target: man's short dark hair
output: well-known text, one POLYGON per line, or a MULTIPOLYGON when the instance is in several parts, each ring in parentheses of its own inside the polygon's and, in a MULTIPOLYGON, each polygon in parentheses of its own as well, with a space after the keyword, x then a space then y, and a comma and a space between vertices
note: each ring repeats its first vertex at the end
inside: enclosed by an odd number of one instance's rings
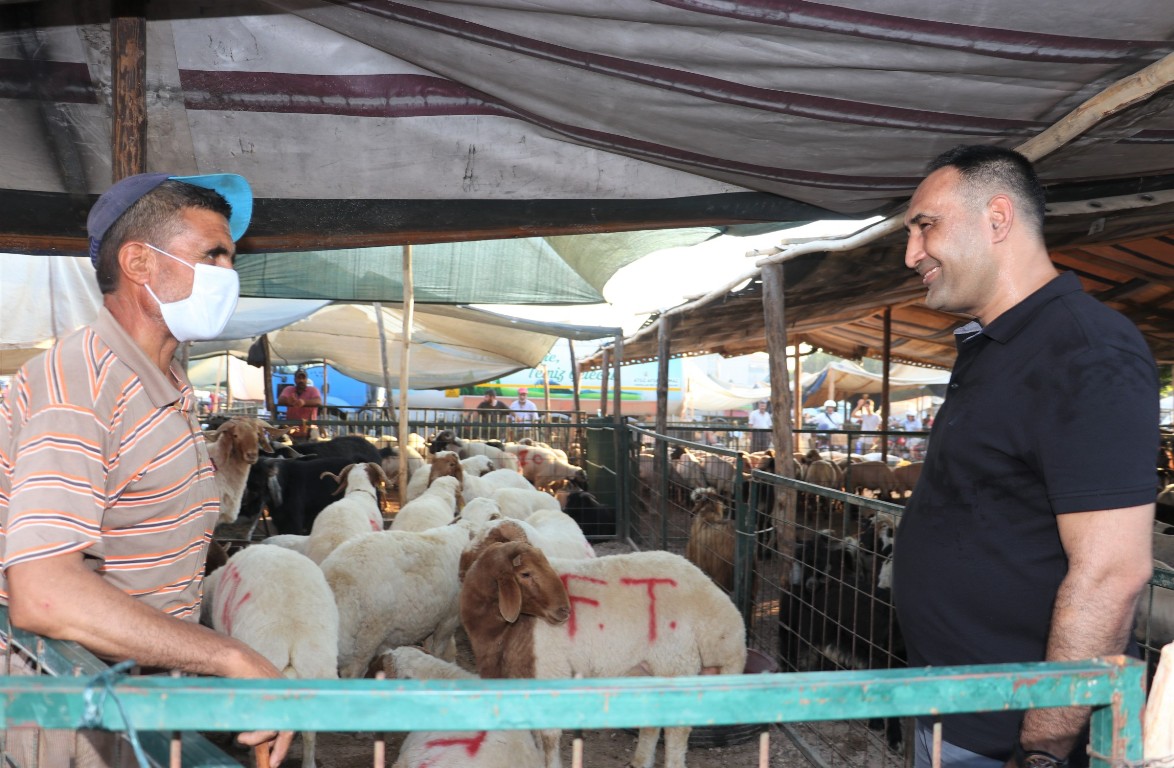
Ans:
POLYGON ((231 207, 223 196, 213 190, 169 179, 134 203, 109 229, 103 238, 98 255, 97 272, 98 287, 103 294, 111 293, 117 288, 119 276, 118 251, 125 242, 138 240, 155 244, 168 241, 180 233, 182 226, 178 213, 185 208, 205 209, 221 214, 227 219, 231 217, 231 207))
POLYGON ((1025 213, 1037 232, 1042 235, 1046 201, 1043 189, 1030 161, 1021 154, 1013 150, 987 145, 961 145, 942 153, 927 166, 927 174, 946 167, 955 167, 966 184, 978 191, 1000 190, 1010 194, 1021 212, 1025 213))

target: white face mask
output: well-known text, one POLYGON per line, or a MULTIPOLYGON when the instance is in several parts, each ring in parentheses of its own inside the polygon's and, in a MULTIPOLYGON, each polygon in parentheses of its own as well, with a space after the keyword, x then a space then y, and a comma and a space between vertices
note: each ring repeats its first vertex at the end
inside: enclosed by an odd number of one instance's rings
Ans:
POLYGON ((199 263, 194 265, 146 242, 148 247, 194 270, 195 274, 190 296, 177 301, 165 303, 159 300, 149 285, 145 287, 158 304, 164 321, 174 338, 181 342, 213 339, 223 331, 236 308, 239 295, 239 275, 234 269, 199 263))

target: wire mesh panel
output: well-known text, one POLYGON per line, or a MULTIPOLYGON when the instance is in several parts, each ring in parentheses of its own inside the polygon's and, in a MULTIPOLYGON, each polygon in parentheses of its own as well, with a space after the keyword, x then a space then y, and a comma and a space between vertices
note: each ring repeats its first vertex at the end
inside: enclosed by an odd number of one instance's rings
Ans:
MULTIPOLYGON (((752 455, 676 436, 696 437, 696 430, 677 430, 671 437, 633 429, 637 436, 629 458, 634 478, 632 540, 638 548, 670 550, 687 556, 733 597, 747 621, 749 647, 772 657, 783 672, 903 668, 904 650, 894 616, 889 581, 889 563, 901 506, 882 499, 904 499, 904 490, 886 463, 853 464, 843 457, 837 462, 810 456, 809 462, 820 461, 813 483, 777 475, 773 451, 752 455)), ((906 765, 906 741, 900 721, 894 719, 790 724, 786 729, 809 759, 821 765, 906 765)), ((802 478, 807 465, 795 462, 791 472, 802 478)))

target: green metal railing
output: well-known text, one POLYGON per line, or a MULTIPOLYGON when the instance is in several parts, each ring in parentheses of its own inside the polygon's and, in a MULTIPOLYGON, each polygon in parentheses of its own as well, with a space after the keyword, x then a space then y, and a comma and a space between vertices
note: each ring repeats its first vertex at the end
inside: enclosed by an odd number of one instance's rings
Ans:
MULTIPOLYGON (((124 731, 129 723, 143 731, 231 731, 269 729, 345 732, 465 729, 607 728, 792 722, 953 714, 965 712, 1072 706, 1091 706, 1093 766, 1117 766, 1142 760, 1141 727, 1145 703, 1144 666, 1138 661, 1116 658, 1075 662, 874 671, 580 680, 407 681, 363 680, 235 680, 158 677, 128 678, 111 690, 122 707, 104 706, 98 720, 106 730, 124 731)), ((88 723, 85 697, 91 683, 86 678, 0 677, 0 721, 6 728, 34 724, 45 728, 76 729, 88 723)))

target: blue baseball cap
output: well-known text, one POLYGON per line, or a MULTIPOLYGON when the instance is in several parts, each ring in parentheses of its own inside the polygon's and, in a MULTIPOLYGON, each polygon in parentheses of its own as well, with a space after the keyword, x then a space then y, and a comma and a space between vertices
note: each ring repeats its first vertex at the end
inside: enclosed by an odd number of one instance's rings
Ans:
POLYGON ((231 173, 188 176, 175 176, 164 173, 150 173, 130 176, 118 181, 102 194, 90 211, 87 220, 87 229, 89 237, 89 254, 92 264, 97 267, 98 255, 102 240, 112 225, 135 203, 165 181, 170 179, 212 190, 223 196, 232 209, 229 221, 230 233, 235 243, 246 231, 251 219, 253 200, 251 187, 243 176, 231 173))

